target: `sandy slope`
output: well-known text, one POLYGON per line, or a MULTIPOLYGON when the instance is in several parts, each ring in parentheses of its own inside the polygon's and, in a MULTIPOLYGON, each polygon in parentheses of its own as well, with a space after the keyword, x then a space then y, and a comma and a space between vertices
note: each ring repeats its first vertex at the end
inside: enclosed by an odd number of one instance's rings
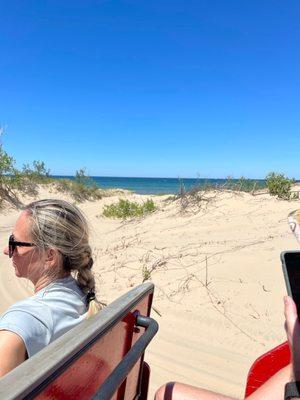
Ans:
MULTIPOLYGON (((285 291, 279 256, 281 250, 297 248, 297 243, 289 231, 286 219, 287 213, 300 206, 299 201, 280 201, 266 195, 252 196, 248 194, 216 193, 207 206, 197 211, 188 207, 185 213, 181 212, 179 203, 165 203, 166 196, 154 197, 159 210, 144 219, 122 222, 101 217, 103 204, 117 201, 118 197, 109 197, 97 202, 87 202, 80 205, 90 221, 95 261, 95 271, 101 300, 109 302, 133 286, 142 282, 147 271, 156 286, 154 306, 162 316, 153 311, 160 325, 159 333, 149 348, 146 357, 152 368, 150 395, 163 383, 170 380, 178 380, 216 390, 242 399, 247 371, 256 357, 285 339, 283 327, 282 298, 285 291)), ((31 287, 26 281, 16 279, 9 260, 1 254, 0 283, 0 312, 4 311, 9 305, 31 293, 31 287)), ((0 223, 2 247, 7 240, 17 214, 12 210, 2 213, 0 223)), ((62 195, 42 189, 39 197, 57 197, 62 195)), ((131 199, 142 201, 146 197, 135 195, 125 195, 131 199)))

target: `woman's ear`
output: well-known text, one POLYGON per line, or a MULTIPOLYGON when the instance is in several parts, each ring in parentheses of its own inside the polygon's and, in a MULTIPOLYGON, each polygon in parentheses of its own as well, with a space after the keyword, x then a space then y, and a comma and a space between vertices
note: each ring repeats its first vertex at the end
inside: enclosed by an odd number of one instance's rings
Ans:
POLYGON ((48 267, 58 266, 60 264, 61 260, 59 251, 57 249, 49 248, 50 249, 46 249, 46 257, 45 262, 48 267))

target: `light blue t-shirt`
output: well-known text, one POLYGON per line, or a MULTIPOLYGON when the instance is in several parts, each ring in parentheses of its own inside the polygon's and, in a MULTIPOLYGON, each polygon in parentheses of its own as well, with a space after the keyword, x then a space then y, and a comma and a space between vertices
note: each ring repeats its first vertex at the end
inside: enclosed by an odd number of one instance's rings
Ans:
POLYGON ((86 296, 78 286, 75 279, 71 276, 63 279, 56 280, 27 299, 18 302, 11 306, 0 318, 0 330, 6 330, 11 331, 19 335, 24 341, 29 358, 53 341, 69 330, 77 325, 85 319, 87 314, 86 300, 86 296))

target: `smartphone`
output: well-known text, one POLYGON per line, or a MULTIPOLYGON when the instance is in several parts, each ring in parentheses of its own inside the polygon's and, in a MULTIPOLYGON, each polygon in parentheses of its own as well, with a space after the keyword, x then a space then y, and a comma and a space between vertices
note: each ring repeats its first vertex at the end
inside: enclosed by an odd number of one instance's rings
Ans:
POLYGON ((286 251, 281 253, 281 259, 284 277, 287 289, 287 292, 290 297, 292 297, 297 307, 298 315, 299 317, 300 313, 300 251, 286 251))

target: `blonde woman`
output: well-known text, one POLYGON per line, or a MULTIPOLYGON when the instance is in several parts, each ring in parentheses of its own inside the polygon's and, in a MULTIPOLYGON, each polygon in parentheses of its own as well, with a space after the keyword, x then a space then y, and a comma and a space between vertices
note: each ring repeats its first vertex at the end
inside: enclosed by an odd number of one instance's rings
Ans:
POLYGON ((29 279, 34 284, 34 295, 11 306, 0 318, 0 376, 2 376, 33 355, 67 331, 100 309, 95 296, 95 281, 91 270, 93 263, 89 241, 89 236, 87 223, 83 215, 77 207, 65 201, 52 199, 34 202, 25 207, 17 220, 4 253, 11 258, 16 276, 29 279))

